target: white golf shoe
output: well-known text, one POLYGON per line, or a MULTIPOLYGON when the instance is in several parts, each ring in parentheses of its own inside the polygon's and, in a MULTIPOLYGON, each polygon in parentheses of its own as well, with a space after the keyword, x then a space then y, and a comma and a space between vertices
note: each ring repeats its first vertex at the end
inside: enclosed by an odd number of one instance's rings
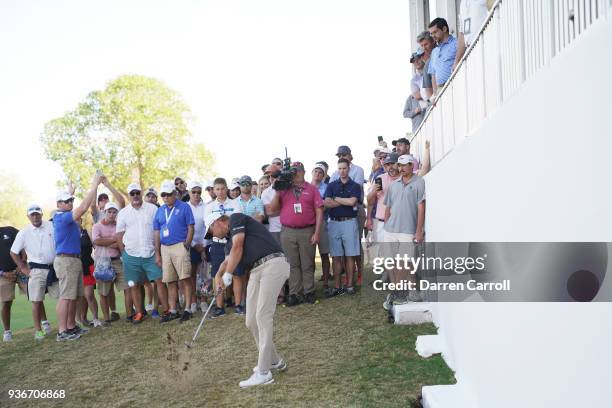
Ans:
POLYGON ((270 384, 274 382, 274 380, 270 371, 267 373, 263 374, 257 371, 252 374, 250 378, 246 380, 240 382, 239 385, 241 388, 245 388, 259 385, 270 384))

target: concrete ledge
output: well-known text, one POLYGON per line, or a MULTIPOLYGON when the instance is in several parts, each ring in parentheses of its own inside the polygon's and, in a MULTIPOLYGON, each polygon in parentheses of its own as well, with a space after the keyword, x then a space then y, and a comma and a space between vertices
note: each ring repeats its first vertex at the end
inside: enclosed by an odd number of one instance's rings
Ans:
POLYGON ((395 324, 413 325, 432 322, 431 304, 427 302, 412 302, 401 305, 393 306, 392 312, 395 324))
POLYGON ((439 335, 422 335, 417 337, 416 344, 416 350, 419 355, 424 358, 429 358, 434 354, 438 354, 443 352, 443 343, 439 335))
POLYGON ((422 387, 422 404, 424 408, 477 408, 476 402, 467 400, 459 385, 455 384, 456 385, 444 385, 426 386, 422 387))

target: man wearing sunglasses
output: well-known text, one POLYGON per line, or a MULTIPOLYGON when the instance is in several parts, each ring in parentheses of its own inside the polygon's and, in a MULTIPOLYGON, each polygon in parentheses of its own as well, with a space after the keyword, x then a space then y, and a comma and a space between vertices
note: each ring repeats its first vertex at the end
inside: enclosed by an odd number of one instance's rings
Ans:
MULTIPOLYGON (((169 319, 178 318, 177 310, 178 298, 178 286, 177 281, 181 281, 182 289, 186 307, 181 317, 181 323, 193 317, 189 308, 192 302, 190 249, 194 233, 194 226, 195 222, 191 208, 188 204, 178 199, 174 184, 170 181, 166 181, 161 186, 160 193, 164 203, 158 210, 153 221, 155 246, 161 256, 157 256, 157 263, 162 267, 163 281, 168 287, 169 319)), ((167 321, 162 318, 162 322, 167 321)))
POLYGON ((187 202, 189 201, 189 192, 187 188, 187 184, 182 178, 178 177, 176 177, 174 181, 174 185, 177 193, 177 197, 180 201, 187 202))
POLYGON ((130 204, 121 210, 117 216, 116 231, 116 238, 121 254, 125 281, 133 283, 129 290, 131 294, 137 312, 131 321, 138 324, 144 317, 144 312, 142 306, 142 294, 139 286, 146 281, 154 282, 157 289, 158 297, 164 311, 162 321, 169 321, 168 305, 167 301, 168 295, 166 287, 162 281, 162 270, 155 260, 159 253, 155 246, 153 226, 154 218, 158 208, 153 204, 143 201, 141 186, 135 183, 128 186, 128 191, 130 198, 130 204))
POLYGON ((56 256, 53 263, 54 269, 59 280, 59 299, 57 303, 56 310, 58 321, 58 328, 57 341, 76 340, 84 331, 75 323, 76 313, 76 302, 78 296, 84 296, 84 291, 82 271, 82 265, 80 257, 81 251, 81 230, 77 221, 84 215, 96 198, 97 188, 104 178, 100 173, 96 173, 92 180, 90 188, 79 206, 73 209, 74 195, 64 191, 58 193, 56 197, 57 211, 53 218, 53 222, 56 256))
POLYGON ((203 186, 201 182, 197 181, 189 181, 188 188, 190 199, 188 203, 191 208, 195 222, 194 227, 194 234, 190 249, 191 271, 191 278, 192 302, 190 305, 190 310, 192 314, 197 311, 196 296, 197 274, 202 261, 206 259, 206 250, 205 252, 206 242, 204 238, 205 233, 204 220, 206 204, 202 198, 203 190, 203 186))

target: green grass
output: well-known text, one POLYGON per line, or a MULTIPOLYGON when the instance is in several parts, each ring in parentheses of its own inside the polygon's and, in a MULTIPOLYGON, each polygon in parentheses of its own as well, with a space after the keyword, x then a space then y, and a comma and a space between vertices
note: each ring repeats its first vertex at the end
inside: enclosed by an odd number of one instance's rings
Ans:
MULTIPOLYGON (((292 308, 278 307, 275 319, 275 344, 290 366, 286 372, 276 374, 274 384, 243 390, 236 385, 250 374, 257 358, 254 341, 244 325, 244 318, 231 313, 222 318, 207 321, 194 348, 188 351, 182 343, 191 338, 201 316, 181 325, 176 321, 163 326, 151 318, 137 327, 121 321, 114 323, 111 328, 94 330, 76 342, 58 343, 51 338, 36 343, 30 329, 16 330, 14 343, 0 345, 0 405, 4 406, 8 389, 64 389, 67 395, 61 406, 76 407, 92 404, 108 407, 148 406, 285 407, 405 407, 414 402, 423 385, 455 383, 453 374, 438 355, 426 360, 419 357, 414 350, 417 335, 435 333, 434 325, 396 326, 388 324, 386 312, 381 308, 382 295, 369 293, 324 300, 315 305, 302 305, 292 308)), ((11 406, 55 406, 58 401, 12 401, 11 406)))

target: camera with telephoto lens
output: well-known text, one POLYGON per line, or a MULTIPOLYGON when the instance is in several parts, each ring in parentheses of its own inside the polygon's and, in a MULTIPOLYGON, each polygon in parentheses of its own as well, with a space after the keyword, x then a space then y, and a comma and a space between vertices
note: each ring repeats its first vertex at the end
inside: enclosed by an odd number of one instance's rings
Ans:
POLYGON ((293 178, 296 172, 295 169, 291 169, 291 160, 287 154, 287 149, 285 146, 285 158, 283 162, 283 169, 271 175, 276 178, 276 180, 273 185, 273 189, 277 191, 283 191, 288 189, 293 186, 293 178))

